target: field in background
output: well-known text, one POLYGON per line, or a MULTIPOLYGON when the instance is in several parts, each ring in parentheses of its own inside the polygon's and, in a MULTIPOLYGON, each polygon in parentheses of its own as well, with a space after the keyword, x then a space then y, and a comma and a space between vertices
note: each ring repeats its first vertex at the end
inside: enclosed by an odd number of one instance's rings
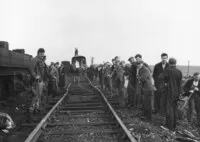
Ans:
MULTIPOLYGON (((190 66, 189 69, 189 75, 193 75, 194 72, 200 72, 200 66, 190 66)), ((188 66, 183 66, 180 65, 176 67, 181 70, 183 74, 183 76, 187 76, 187 70, 188 66)), ((150 65, 150 67, 153 71, 154 66, 150 65)))

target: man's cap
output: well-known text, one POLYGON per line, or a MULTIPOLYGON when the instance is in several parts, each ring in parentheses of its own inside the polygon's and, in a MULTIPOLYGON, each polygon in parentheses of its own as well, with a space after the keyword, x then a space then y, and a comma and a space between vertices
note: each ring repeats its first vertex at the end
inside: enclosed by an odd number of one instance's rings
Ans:
POLYGON ((118 59, 120 62, 120 57, 118 56, 117 55, 114 59, 117 61, 118 59))
POLYGON ((140 57, 138 58, 142 58, 142 55, 141 54, 137 54, 136 53, 135 58, 140 57))
POLYGON ((134 59, 134 57, 131 57, 127 60, 130 61, 132 59, 134 59))
POLYGON ((175 58, 170 58, 169 60, 169 64, 172 65, 176 65, 177 62, 175 58))
POLYGON ((200 73, 199 72, 195 72, 193 75, 193 76, 200 75, 200 73))
POLYGON ((105 62, 104 65, 108 65, 109 63, 110 62, 105 62))

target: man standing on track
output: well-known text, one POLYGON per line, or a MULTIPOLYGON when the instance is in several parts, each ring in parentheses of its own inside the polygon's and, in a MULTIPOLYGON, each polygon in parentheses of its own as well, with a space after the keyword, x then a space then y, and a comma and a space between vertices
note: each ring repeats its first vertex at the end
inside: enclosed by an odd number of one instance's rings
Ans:
POLYGON ((167 64, 168 55, 166 53, 162 53, 161 55, 161 59, 162 61, 156 64, 153 71, 153 77, 155 82, 155 86, 157 90, 155 92, 154 101, 155 111, 156 113, 160 111, 162 115, 163 114, 165 113, 165 112, 163 108, 164 106, 162 108, 163 102, 165 99, 164 87, 164 83, 163 81, 159 79, 160 74, 164 72, 169 66, 168 62, 167 64))
POLYGON ((130 62, 131 66, 129 73, 129 81, 127 90, 128 94, 128 106, 133 106, 135 105, 134 101, 135 103, 134 97, 135 99, 136 85, 136 77, 137 67, 134 61, 134 57, 131 57, 127 60, 130 62))
POLYGON ((142 60, 138 60, 137 62, 136 60, 136 64, 138 69, 138 79, 142 89, 142 93, 144 97, 143 98, 143 108, 144 116, 149 120, 153 119, 152 118, 152 105, 153 97, 153 93, 155 90, 155 88, 152 81, 151 77, 152 77, 150 72, 148 68, 145 66, 144 65, 142 60))
POLYGON ((176 127, 177 119, 178 111, 177 113, 178 106, 178 102, 181 90, 182 72, 176 68, 176 59, 172 58, 170 58, 169 61, 169 68, 165 70, 161 76, 159 77, 164 80, 166 91, 166 98, 165 102, 166 106, 166 126, 170 129, 175 129, 176 127))
POLYGON ((114 68, 112 72, 108 77, 112 78, 114 83, 114 87, 112 88, 116 88, 116 93, 118 97, 120 89, 120 85, 122 78, 122 77, 121 73, 122 69, 120 65, 120 59, 117 55, 115 58, 115 64, 114 68))
MULTIPOLYGON (((135 57, 136 61, 143 60, 142 57, 142 55, 140 54, 136 54, 135 57)), ((144 62, 143 61, 143 65, 148 68, 150 72, 152 72, 148 64, 144 62)))
POLYGON ((41 49, 38 49, 37 55, 31 62, 30 67, 30 71, 33 79, 32 88, 33 96, 30 108, 29 109, 30 114, 32 114, 34 112, 40 112, 44 109, 43 108, 41 100, 45 86, 44 80, 45 78, 45 64, 43 59, 44 59, 45 50, 43 48, 39 48, 41 49))

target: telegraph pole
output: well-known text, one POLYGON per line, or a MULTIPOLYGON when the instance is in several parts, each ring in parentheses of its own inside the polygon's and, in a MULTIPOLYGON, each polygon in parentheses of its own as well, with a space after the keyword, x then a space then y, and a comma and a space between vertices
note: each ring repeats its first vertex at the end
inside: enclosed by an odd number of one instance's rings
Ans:
POLYGON ((187 79, 189 76, 189 71, 190 61, 188 61, 187 74, 187 79))
POLYGON ((91 65, 95 64, 94 63, 94 57, 91 57, 91 65))

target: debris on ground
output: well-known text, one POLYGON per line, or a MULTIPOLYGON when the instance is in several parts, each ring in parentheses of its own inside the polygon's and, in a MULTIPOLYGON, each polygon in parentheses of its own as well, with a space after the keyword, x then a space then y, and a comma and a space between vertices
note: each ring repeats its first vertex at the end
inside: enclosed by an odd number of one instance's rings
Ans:
MULTIPOLYGON (((127 107, 116 109, 115 109, 117 113, 125 124, 131 133, 137 140, 137 141, 146 142, 200 142, 200 129, 195 126, 196 122, 195 121, 191 124, 188 123, 186 117, 187 107, 184 108, 186 109, 181 109, 184 103, 185 102, 181 101, 178 104, 178 117, 177 128, 173 131, 172 131, 165 127, 164 122, 165 124, 165 118, 159 114, 153 114, 152 121, 148 121, 144 119, 143 118, 142 114, 142 110, 141 108, 131 107, 127 107)), ((110 95, 107 91, 103 91, 105 95, 106 95, 109 99, 110 95)), ((194 119, 197 116, 193 116, 194 119)), ((116 97, 116 95, 113 96, 116 97)))
POLYGON ((15 126, 15 124, 11 117, 11 116, 6 113, 0 112, 0 118, 1 122, 0 120, 1 131, 5 132, 3 133, 8 133, 9 131, 9 129, 13 129, 15 126))

